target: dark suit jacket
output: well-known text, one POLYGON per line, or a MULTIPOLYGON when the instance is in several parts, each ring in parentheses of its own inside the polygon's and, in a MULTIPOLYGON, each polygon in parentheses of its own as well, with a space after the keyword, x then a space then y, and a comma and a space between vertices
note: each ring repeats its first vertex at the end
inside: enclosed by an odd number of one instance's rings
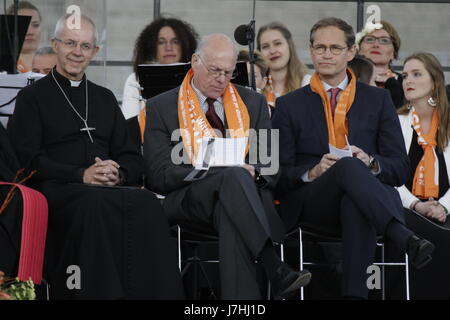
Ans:
MULTIPOLYGON (((276 103, 278 111, 272 120, 273 128, 280 130, 280 161, 282 169, 281 176, 279 183, 280 191, 284 193, 297 188, 305 184, 300 178, 305 172, 314 167, 329 150, 327 128, 323 106, 320 96, 312 91, 309 85, 278 98, 276 103)), ((388 91, 357 82, 355 100, 347 115, 349 132, 348 139, 350 144, 360 148, 377 159, 381 168, 381 172, 378 176, 379 180, 385 184, 392 186, 400 186, 406 181, 409 163, 397 114, 388 91)))
MULTIPOLYGON (((187 188, 191 182, 182 181, 193 169, 191 164, 174 164, 171 159, 171 154, 175 146, 182 141, 180 137, 171 142, 171 134, 179 128, 178 111, 178 95, 179 87, 149 99, 147 106, 147 118, 144 143, 144 155, 146 170, 146 178, 147 186, 153 191, 166 196, 164 206, 169 218, 173 212, 183 210, 181 204, 187 188)), ((270 129, 271 125, 266 101, 264 96, 240 86, 235 85, 241 98, 248 108, 251 129, 270 129)), ((277 213, 273 207, 273 197, 270 189, 276 186, 278 174, 270 176, 263 176, 266 182, 260 189, 261 198, 268 214, 269 223, 278 224, 273 217, 277 213)), ((278 236, 271 235, 273 239, 279 239, 284 231, 277 232, 278 236)), ((258 170, 263 166, 259 163, 254 166, 258 170)), ((273 229, 279 229, 273 225, 273 229)))

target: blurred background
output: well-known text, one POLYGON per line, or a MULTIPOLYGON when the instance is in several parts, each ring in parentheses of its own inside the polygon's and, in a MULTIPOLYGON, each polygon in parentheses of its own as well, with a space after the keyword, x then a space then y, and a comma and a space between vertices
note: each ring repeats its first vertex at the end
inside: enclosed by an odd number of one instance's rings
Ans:
MULTIPOLYGON (((190 22, 201 36, 216 32, 222 32, 233 38, 234 31, 238 25, 249 23, 252 18, 253 0, 88 0, 29 0, 40 10, 43 20, 42 32, 40 46, 49 45, 57 19, 66 12, 68 6, 75 4, 81 8, 81 12, 94 19, 99 32, 101 49, 87 71, 88 75, 91 80, 112 90, 120 102, 122 100, 123 88, 126 78, 132 71, 131 63, 135 40, 142 29, 156 17, 160 15, 176 17, 190 22)), ((404 58, 415 51, 429 51, 438 57, 445 68, 446 82, 450 83, 450 34, 448 22, 450 11, 450 0, 444 1, 403 1, 399 0, 363 2, 362 0, 344 1, 274 1, 256 0, 256 31, 264 24, 274 21, 281 21, 292 31, 300 59, 311 68, 311 60, 309 56, 309 30, 316 21, 327 16, 334 16, 347 20, 357 31, 358 1, 363 15, 360 19, 365 22, 370 15, 366 11, 369 6, 375 4, 380 8, 381 19, 390 22, 396 29, 401 37, 402 43, 398 60, 394 61, 394 70, 401 70, 404 58)), ((13 0, 3 0, 1 11, 13 4, 13 0)))

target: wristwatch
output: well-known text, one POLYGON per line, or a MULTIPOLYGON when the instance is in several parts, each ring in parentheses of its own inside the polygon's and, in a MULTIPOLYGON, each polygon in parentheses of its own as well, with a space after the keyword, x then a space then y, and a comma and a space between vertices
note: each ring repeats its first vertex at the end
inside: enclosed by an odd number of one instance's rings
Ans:
POLYGON ((255 183, 258 187, 262 187, 263 186, 266 184, 266 181, 262 175, 256 170, 255 171, 255 183))
POLYGON ((368 167, 371 171, 372 170, 376 167, 377 161, 375 157, 374 157, 370 154, 368 154, 369 158, 369 162, 368 167))

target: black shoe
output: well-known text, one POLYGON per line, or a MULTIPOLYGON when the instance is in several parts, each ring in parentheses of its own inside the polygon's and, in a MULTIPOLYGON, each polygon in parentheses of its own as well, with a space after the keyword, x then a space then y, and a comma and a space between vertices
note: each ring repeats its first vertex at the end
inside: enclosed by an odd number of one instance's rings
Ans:
POLYGON ((272 283, 272 287, 273 295, 275 300, 285 299, 295 293, 301 287, 308 285, 311 279, 312 275, 308 270, 296 271, 289 266, 285 262, 282 265, 278 267, 277 272, 276 279, 272 283))
POLYGON ((431 253, 434 251, 435 247, 432 243, 425 239, 420 238, 414 235, 408 239, 407 243, 407 247, 406 251, 409 257, 409 260, 416 269, 420 269, 426 265, 427 263, 431 261, 431 253))

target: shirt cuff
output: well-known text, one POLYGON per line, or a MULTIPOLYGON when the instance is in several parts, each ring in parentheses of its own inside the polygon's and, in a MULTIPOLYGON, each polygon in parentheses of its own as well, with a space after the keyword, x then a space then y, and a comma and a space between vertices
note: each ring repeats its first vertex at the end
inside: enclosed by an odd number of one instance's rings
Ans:
POLYGON ((309 178, 309 170, 308 170, 301 176, 301 180, 304 182, 311 182, 311 180, 309 178))

